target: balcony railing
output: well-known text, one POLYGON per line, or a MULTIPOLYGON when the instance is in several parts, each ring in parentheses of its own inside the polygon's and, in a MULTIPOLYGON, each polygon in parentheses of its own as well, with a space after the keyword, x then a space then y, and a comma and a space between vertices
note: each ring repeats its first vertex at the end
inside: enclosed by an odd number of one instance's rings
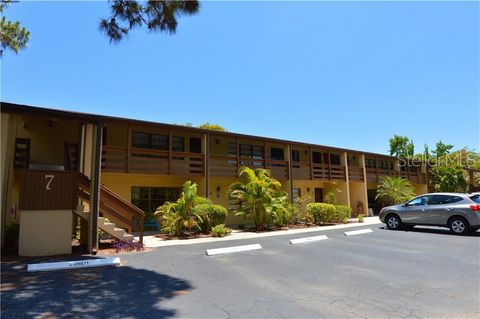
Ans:
POLYGON ((292 162, 292 175, 293 179, 304 180, 346 180, 345 169, 345 165, 338 165, 320 164, 305 162, 292 162))
POLYGON ((378 170, 374 168, 366 168, 367 178, 367 182, 374 183, 378 183, 381 176, 394 176, 401 177, 407 179, 412 183, 417 184, 421 184, 426 183, 426 174, 421 172, 413 172, 393 170, 384 169, 378 168, 378 170))
POLYGON ((150 174, 169 175, 187 176, 198 175, 203 176, 204 172, 204 156, 198 153, 174 152, 145 149, 110 146, 107 145, 102 148, 102 171, 107 172, 146 173, 150 174))
POLYGON ((252 168, 265 168, 271 171, 273 177, 279 179, 288 179, 288 162, 279 160, 262 159, 240 158, 225 156, 212 155, 209 162, 210 170, 210 176, 215 177, 237 177, 239 169, 244 166, 252 168))
POLYGON ((364 178, 364 174, 363 169, 362 167, 349 166, 348 170, 349 172, 349 180, 352 181, 359 181, 363 182, 364 178))

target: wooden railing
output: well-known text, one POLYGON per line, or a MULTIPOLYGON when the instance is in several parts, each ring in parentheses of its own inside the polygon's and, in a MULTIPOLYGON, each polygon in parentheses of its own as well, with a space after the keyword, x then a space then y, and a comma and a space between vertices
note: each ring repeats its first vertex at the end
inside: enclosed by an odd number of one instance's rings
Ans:
POLYGON ((305 162, 292 162, 292 179, 307 180, 313 179, 318 180, 346 180, 345 167, 344 165, 340 165, 320 164, 305 162))
POLYGON ((102 172, 109 172, 140 173, 167 175, 190 176, 195 175, 203 176, 204 172, 204 154, 181 152, 174 152, 155 150, 136 148, 118 147, 105 145, 102 150, 102 172))
MULTIPOLYGON (((143 229, 145 214, 142 210, 129 202, 102 184, 100 187, 100 214, 108 219, 120 227, 125 229, 130 233, 135 230, 140 232, 140 242, 143 242, 143 229)), ((89 203, 90 199, 90 181, 87 176, 77 172, 77 194, 78 198, 85 202, 89 203)))
POLYGON ((379 169, 371 168, 366 168, 367 178, 367 182, 374 183, 379 183, 380 177, 385 176, 392 176, 401 177, 407 179, 412 183, 417 184, 425 184, 427 181, 426 174, 421 172, 417 172, 403 171, 384 169, 378 168, 379 169))
POLYGON ((352 181, 359 181, 363 182, 364 180, 364 176, 363 167, 348 166, 349 176, 349 180, 352 181))
POLYGON ((209 162, 210 170, 210 176, 215 177, 237 177, 239 169, 244 166, 252 168, 265 168, 271 171, 273 177, 279 179, 288 179, 288 162, 286 161, 263 159, 257 159, 223 156, 212 155, 209 162))

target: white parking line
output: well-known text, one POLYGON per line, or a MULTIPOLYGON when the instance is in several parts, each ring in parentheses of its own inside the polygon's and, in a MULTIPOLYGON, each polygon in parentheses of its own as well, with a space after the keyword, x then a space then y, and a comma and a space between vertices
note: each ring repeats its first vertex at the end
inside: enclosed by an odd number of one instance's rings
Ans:
POLYGON ((344 235, 347 236, 357 235, 362 234, 374 232, 370 229, 359 229, 361 230, 350 231, 344 232, 344 235))
POLYGON ((325 235, 319 235, 321 236, 308 237, 304 238, 292 239, 289 241, 291 245, 306 243, 323 240, 325 240, 329 238, 325 235))
POLYGON ((210 249, 206 250, 207 257, 208 256, 212 256, 222 254, 232 253, 237 252, 253 250, 262 249, 262 246, 259 244, 254 244, 250 245, 246 245, 229 247, 214 249, 210 249))

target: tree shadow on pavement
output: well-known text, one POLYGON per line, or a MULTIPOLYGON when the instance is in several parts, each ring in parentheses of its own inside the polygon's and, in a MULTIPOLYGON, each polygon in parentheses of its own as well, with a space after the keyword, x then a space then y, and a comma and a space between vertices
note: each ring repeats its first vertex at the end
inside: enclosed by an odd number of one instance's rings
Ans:
POLYGON ((2 261, 1 286, 1 308, 2 318, 167 318, 175 316, 177 312, 175 309, 166 309, 162 307, 162 302, 189 293, 193 288, 188 281, 147 270, 134 268, 126 266, 89 268, 47 272, 27 273, 26 268, 26 263, 18 260, 14 261, 2 261))

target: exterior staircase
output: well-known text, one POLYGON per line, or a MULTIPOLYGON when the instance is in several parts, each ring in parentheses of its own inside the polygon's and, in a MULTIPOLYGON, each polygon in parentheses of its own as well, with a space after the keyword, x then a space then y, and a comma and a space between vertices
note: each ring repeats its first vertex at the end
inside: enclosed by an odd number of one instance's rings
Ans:
MULTIPOLYGON (((108 188, 104 185, 100 185, 99 211, 100 215, 97 224, 98 228, 120 240, 127 241, 132 241, 134 236, 130 234, 135 230, 139 231, 139 241, 143 243, 143 229, 145 214, 141 209, 135 206, 108 188)), ((79 202, 74 212, 77 215, 88 221, 90 213, 84 206, 90 205, 90 180, 85 175, 78 173, 77 186, 77 198, 79 202)))
MULTIPOLYGON (((98 217, 98 228, 116 238, 123 241, 133 241, 133 235, 128 233, 125 229, 116 227, 116 224, 111 222, 105 217, 98 217)), ((88 220, 90 212, 84 208, 86 207, 82 205, 78 205, 74 213, 83 219, 88 220)))

